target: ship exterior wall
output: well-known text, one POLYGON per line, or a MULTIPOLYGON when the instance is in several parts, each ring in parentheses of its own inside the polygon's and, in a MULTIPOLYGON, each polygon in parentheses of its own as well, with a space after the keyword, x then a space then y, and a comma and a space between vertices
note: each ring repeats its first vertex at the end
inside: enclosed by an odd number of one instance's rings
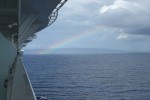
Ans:
POLYGON ((6 99, 7 85, 7 80, 9 80, 9 75, 10 67, 12 67, 16 54, 17 56, 17 51, 13 43, 12 43, 10 38, 5 36, 1 33, 0 34, 0 98, 1 100, 5 100, 6 99))

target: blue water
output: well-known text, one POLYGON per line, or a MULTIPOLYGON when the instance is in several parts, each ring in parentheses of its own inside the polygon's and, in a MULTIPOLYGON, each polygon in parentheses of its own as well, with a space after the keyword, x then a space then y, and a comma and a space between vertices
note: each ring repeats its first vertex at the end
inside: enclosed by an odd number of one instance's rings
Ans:
POLYGON ((34 89, 37 96, 45 96, 51 100, 150 100, 150 54, 139 54, 136 53, 132 54, 115 54, 81 55, 24 55, 24 62, 34 89))

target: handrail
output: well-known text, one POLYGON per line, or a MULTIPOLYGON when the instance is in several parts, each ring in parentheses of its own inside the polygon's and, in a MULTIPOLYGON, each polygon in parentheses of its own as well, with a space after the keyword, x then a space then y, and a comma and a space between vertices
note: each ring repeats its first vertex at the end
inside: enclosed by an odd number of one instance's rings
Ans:
POLYGON ((54 23, 58 16, 58 10, 69 0, 61 0, 61 1, 52 12, 48 18, 49 20, 48 26, 49 26, 54 23))

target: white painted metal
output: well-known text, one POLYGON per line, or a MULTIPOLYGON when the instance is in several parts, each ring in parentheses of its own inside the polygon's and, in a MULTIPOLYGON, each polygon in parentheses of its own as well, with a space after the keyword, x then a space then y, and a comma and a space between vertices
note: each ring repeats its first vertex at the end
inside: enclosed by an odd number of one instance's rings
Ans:
MULTIPOLYGON (((26 29, 26 34, 22 34, 24 35, 21 37, 19 37, 19 44, 23 44, 21 43, 25 42, 26 39, 36 32, 36 30, 40 27, 41 23, 39 22, 33 22, 30 26, 30 28, 29 26, 27 31, 26 29)), ((19 31, 23 31, 21 30, 19 29, 19 31)))
POLYGON ((21 59, 20 55, 19 55, 17 56, 17 50, 12 44, 10 39, 7 36, 7 38, 0 33, 0 100, 36 100, 34 93, 32 88, 27 74, 21 59), (15 60, 16 55, 17 57, 16 59, 15 60), (6 82, 4 81, 7 80, 6 82))
POLYGON ((49 24, 51 24, 56 20, 58 13, 57 13, 60 7, 61 8, 67 0, 47 0, 43 2, 43 0, 0 0, 0 13, 1 11, 0 15, 0 32, 4 32, 0 34, 0 100, 36 100, 35 95, 32 88, 27 74, 21 59, 20 51, 24 44, 25 44, 31 41, 35 35, 35 33, 45 28, 49 24), (40 6, 42 5, 46 5, 44 7, 40 6))
POLYGON ((17 51, 16 49, 12 44, 10 39, 5 37, 1 32, 0 34, 0 100, 5 100, 6 98, 6 93, 7 89, 8 88, 4 87, 4 84, 5 80, 8 80, 9 75, 8 77, 9 70, 13 63, 16 55, 17 55, 17 51))
POLYGON ((14 78, 13 76, 9 82, 9 85, 7 93, 7 99, 5 100, 36 100, 36 98, 34 94, 33 90, 31 86, 31 84, 28 77, 27 73, 25 69, 21 58, 19 54, 17 57, 15 66, 16 68, 15 67, 14 78))
POLYGON ((25 33, 26 35, 26 32, 36 19, 37 18, 37 14, 32 14, 28 15, 28 16, 22 24, 20 25, 19 30, 19 36, 21 39, 24 35, 25 33))

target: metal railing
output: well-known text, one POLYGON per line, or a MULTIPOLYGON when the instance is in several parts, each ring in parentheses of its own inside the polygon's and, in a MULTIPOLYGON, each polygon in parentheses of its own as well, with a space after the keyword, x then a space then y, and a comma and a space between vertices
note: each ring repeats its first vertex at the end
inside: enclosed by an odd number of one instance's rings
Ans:
POLYGON ((52 12, 48 18, 49 20, 48 26, 49 26, 54 23, 58 16, 58 10, 69 0, 61 0, 61 1, 52 12))

